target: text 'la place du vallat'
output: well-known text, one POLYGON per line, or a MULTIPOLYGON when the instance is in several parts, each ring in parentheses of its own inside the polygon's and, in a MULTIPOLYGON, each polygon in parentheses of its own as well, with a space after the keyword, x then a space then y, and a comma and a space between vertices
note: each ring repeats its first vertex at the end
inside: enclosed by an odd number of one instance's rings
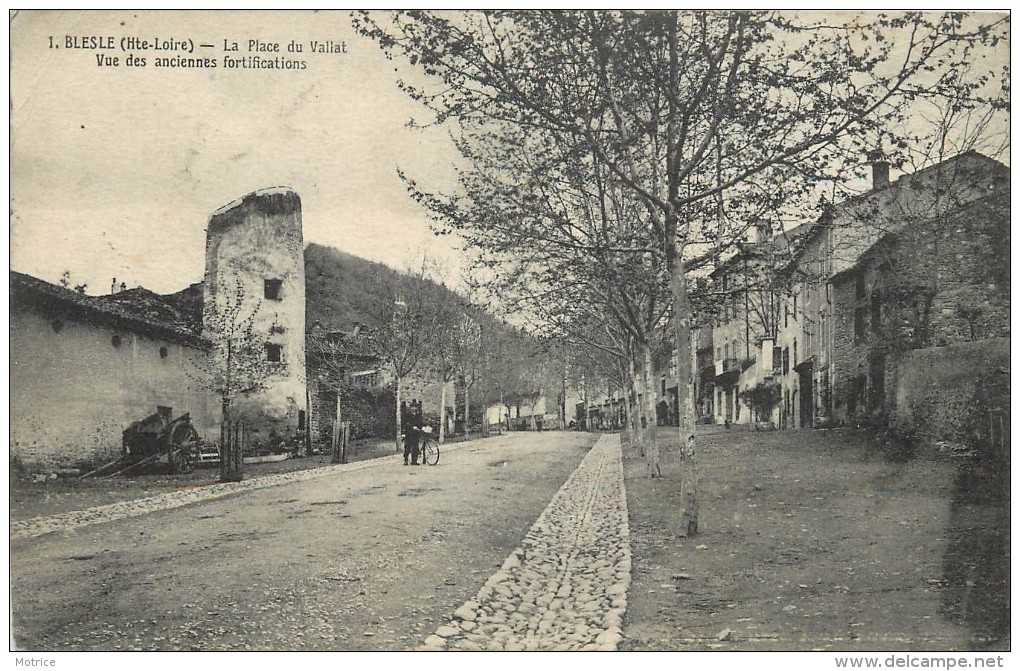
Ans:
POLYGON ((97 67, 145 67, 151 64, 156 67, 174 67, 244 69, 270 69, 301 70, 307 67, 307 61, 288 58, 283 54, 348 54, 348 44, 342 40, 273 41, 258 39, 235 40, 223 38, 221 48, 219 43, 197 43, 189 38, 143 38, 135 36, 82 35, 64 35, 62 40, 49 35, 49 48, 95 52, 97 67), (138 52, 161 52, 150 56, 139 56, 138 52), (225 52, 221 60, 214 54, 217 50, 225 52), (126 54, 123 58, 109 52, 119 52, 126 54), (210 57, 203 57, 203 52, 210 53, 210 57))

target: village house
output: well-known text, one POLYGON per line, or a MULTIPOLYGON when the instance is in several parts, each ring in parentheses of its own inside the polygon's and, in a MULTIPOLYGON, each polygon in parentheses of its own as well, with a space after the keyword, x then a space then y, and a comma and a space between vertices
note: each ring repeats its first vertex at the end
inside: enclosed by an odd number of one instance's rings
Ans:
MULTIPOLYGON (((540 395, 535 399, 534 404, 512 401, 501 407, 499 403, 488 405, 485 409, 485 421, 488 426, 514 430, 544 430, 560 428, 560 410, 557 406, 559 398, 540 395)), ((571 406, 575 408, 575 417, 584 417, 586 413, 593 420, 602 416, 602 404, 593 404, 585 409, 584 403, 578 400, 571 406)))
MULTIPOLYGON (((698 327, 696 339, 696 394, 696 414, 699 420, 706 421, 713 421, 715 413, 715 390, 714 386, 715 370, 715 355, 712 326, 703 325, 698 327)), ((673 402, 675 411, 676 387, 674 382, 673 402)))
POLYGON ((392 394, 381 392, 382 388, 392 383, 394 377, 391 370, 373 350, 370 339, 366 336, 361 325, 356 323, 350 330, 325 330, 317 320, 307 333, 308 371, 308 391, 312 442, 325 445, 330 443, 337 418, 351 423, 352 437, 383 436, 392 433, 395 420, 392 394))
POLYGON ((12 466, 30 471, 51 473, 88 464, 105 463, 121 456, 122 432, 133 422, 161 410, 175 417, 188 413, 201 435, 218 436, 220 410, 218 397, 204 382, 214 344, 204 336, 186 308, 167 297, 139 288, 102 296, 89 296, 18 272, 10 271, 11 308, 10 437, 12 466))
POLYGON ((836 399, 835 420, 854 423, 883 421, 888 411, 889 390, 895 387, 896 355, 906 351, 1009 336, 1010 218, 1010 191, 1008 186, 936 217, 908 222, 901 230, 884 235, 855 264, 832 278, 834 326, 838 332, 846 335, 835 342, 832 363, 836 399))
POLYGON ((716 424, 781 423, 780 409, 776 407, 766 410, 762 405, 750 402, 749 393, 759 398, 774 384, 782 366, 782 353, 776 349, 776 339, 788 316, 780 314, 780 299, 775 282, 775 269, 783 264, 804 240, 808 227, 802 226, 767 238, 765 232, 758 232, 757 237, 764 241, 742 243, 734 254, 721 263, 711 274, 714 313, 711 335, 714 356, 711 383, 714 388, 713 417, 716 424))
MULTIPOLYGON (((714 270, 701 298, 713 313, 711 327, 697 335, 697 395, 699 416, 705 413, 717 424, 767 422, 782 428, 810 427, 848 421, 848 406, 860 409, 861 397, 871 389, 870 405, 880 404, 878 389, 883 358, 875 347, 862 359, 862 331, 892 307, 881 308, 881 288, 872 289, 880 272, 868 265, 866 291, 855 283, 853 296, 846 288, 849 276, 859 283, 861 258, 874 262, 884 251, 902 246, 900 232, 908 228, 917 239, 909 250, 940 254, 941 264, 953 263, 971 282, 953 271, 954 280, 941 282, 942 291, 954 296, 941 302, 928 296, 926 310, 946 323, 968 317, 978 338, 1002 335, 1002 310, 1008 308, 1008 292, 982 279, 983 259, 1006 247, 990 243, 988 231, 1008 240, 1008 229, 1001 231, 1003 216, 995 204, 1004 204, 1008 223, 1008 168, 973 151, 890 182, 889 165, 880 155, 871 154, 872 189, 831 208, 818 221, 806 223, 772 237, 767 243, 744 243, 714 270), (769 416, 761 416, 748 400, 748 392, 772 387, 778 401, 769 416), (835 298, 834 282, 844 291, 835 298)), ((657 418, 675 422, 676 372, 671 350, 657 358, 657 418)), ((918 274, 931 279, 933 265, 911 256, 903 275, 918 274)), ((957 327, 952 337, 927 337, 928 345, 960 341, 969 331, 957 327)))
MULTIPOLYGON (((972 202, 1009 187, 1009 168, 975 152, 968 152, 890 182, 889 164, 877 155, 871 155, 872 189, 833 207, 810 228, 804 242, 782 272, 781 319, 776 345, 781 357, 782 425, 792 428, 813 427, 847 419, 846 407, 851 382, 843 376, 861 379, 857 367, 837 369, 835 359, 837 350, 854 341, 853 319, 836 322, 835 311, 852 308, 837 305, 832 278, 841 278, 870 250, 880 251, 882 241, 917 222, 941 220, 972 202)), ((850 300, 856 309, 862 299, 855 294, 850 300)))

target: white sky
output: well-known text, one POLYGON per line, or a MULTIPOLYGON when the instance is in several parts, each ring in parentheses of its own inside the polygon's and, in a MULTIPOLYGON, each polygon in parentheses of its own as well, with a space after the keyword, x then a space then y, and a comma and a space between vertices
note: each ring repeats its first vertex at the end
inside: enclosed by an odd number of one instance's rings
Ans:
POLYGON ((404 62, 386 60, 375 44, 353 33, 348 12, 162 11, 32 11, 19 13, 11 22, 11 268, 55 282, 66 269, 92 293, 108 292, 111 278, 163 292, 175 291, 202 278, 204 266, 204 230, 211 212, 255 189, 281 185, 293 187, 302 198, 305 241, 325 244, 402 270, 425 248, 442 264, 447 281, 455 284, 461 269, 456 239, 430 235, 425 212, 411 200, 395 171, 398 166, 430 187, 452 185, 455 152, 444 130, 417 131, 406 128, 407 120, 427 113, 398 90, 395 78, 417 76, 404 62), (49 48, 50 35, 61 45, 66 35, 82 35, 189 38, 217 46, 195 52, 222 60, 224 39, 239 42, 244 57, 248 39, 305 43, 305 53, 285 56, 307 60, 305 71, 170 69, 152 67, 154 51, 145 52, 148 68, 97 68, 96 52, 49 48), (307 42, 313 40, 346 41, 349 54, 310 54, 307 42))
POLYGON ((202 279, 204 267, 204 230, 211 212, 253 190, 276 185, 292 186, 302 198, 305 241, 328 245, 402 269, 427 243, 430 255, 443 260, 451 281, 460 273, 454 241, 429 234, 426 214, 408 196, 396 173, 397 166, 431 184, 452 182, 453 149, 443 131, 416 131, 404 126, 413 115, 422 118, 424 111, 396 88, 396 63, 386 61, 377 45, 353 33, 347 12, 33 12, 22 13, 11 20, 11 268, 55 282, 68 269, 76 281, 88 281, 89 293, 108 292, 111 278, 165 293, 202 279), (147 52, 148 67, 136 69, 122 65, 126 54, 117 49, 121 68, 97 67, 96 52, 63 49, 64 35, 95 35, 188 38, 217 45, 214 50, 195 50, 222 60, 224 39, 239 41, 244 57, 249 37, 286 44, 292 39, 306 44, 303 55, 283 55, 308 61, 304 72, 153 68, 152 59, 167 52, 147 52), (308 40, 347 41, 346 55, 308 53, 308 40), (61 49, 48 49, 50 34, 61 44, 61 49))

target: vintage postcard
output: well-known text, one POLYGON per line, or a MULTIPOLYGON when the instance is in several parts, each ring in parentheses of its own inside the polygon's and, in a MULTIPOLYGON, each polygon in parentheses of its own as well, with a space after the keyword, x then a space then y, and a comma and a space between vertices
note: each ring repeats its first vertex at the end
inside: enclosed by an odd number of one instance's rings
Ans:
POLYGON ((10 658, 15 666, 52 666, 67 653, 102 652, 104 665, 147 663, 122 652, 662 651, 694 669, 773 655, 795 667, 1001 667, 1010 656, 1010 17, 1008 12, 602 10, 581 11, 21 10, 10 12, 10 658))

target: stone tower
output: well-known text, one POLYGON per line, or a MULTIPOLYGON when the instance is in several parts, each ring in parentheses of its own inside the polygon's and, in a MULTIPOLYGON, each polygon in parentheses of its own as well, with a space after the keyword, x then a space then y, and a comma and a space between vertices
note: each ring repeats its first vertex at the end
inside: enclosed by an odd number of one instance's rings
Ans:
POLYGON ((213 355, 219 358, 218 370, 223 371, 227 354, 226 315, 235 325, 232 352, 243 352, 233 363, 236 389, 245 381, 245 375, 259 379, 258 389, 237 395, 230 405, 231 419, 244 419, 250 446, 270 446, 291 438, 306 428, 305 285, 301 204, 299 196, 289 188, 277 187, 253 192, 213 213, 208 224, 203 309, 204 335, 217 346, 213 355), (236 346, 241 331, 248 334, 243 349, 236 346))

